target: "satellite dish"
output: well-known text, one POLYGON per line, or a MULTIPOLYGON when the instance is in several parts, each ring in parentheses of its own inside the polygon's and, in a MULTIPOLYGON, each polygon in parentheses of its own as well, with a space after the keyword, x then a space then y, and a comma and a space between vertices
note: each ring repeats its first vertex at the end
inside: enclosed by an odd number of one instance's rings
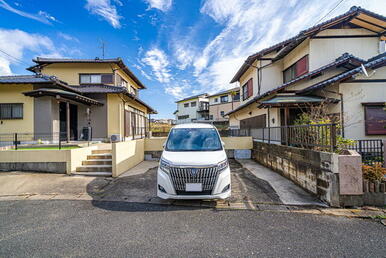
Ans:
POLYGON ((361 68, 363 73, 366 77, 370 77, 369 76, 365 67, 362 63, 361 65, 361 68))

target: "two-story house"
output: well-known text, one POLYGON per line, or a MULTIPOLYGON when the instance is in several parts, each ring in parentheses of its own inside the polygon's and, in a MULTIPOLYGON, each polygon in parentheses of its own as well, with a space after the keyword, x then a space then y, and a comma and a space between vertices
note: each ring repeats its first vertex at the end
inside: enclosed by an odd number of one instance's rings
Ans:
POLYGON ((66 140, 84 140, 88 139, 109 141, 111 136, 115 135, 119 140, 131 139, 140 135, 144 135, 148 128, 148 115, 157 112, 139 98, 139 91, 146 88, 143 84, 129 69, 120 58, 112 59, 65 59, 39 58, 32 60, 37 64, 27 69, 35 74, 31 75, 0 76, 0 134, 23 133, 35 135, 43 134, 52 135, 59 135, 66 140))
POLYGON ((349 11, 332 19, 302 31, 294 37, 262 50, 248 57, 232 79, 230 83, 239 82, 241 94, 241 103, 239 107, 229 112, 230 126, 241 128, 251 128, 272 127, 292 124, 299 114, 313 105, 324 105, 330 115, 336 117, 342 127, 342 133, 346 138, 357 139, 386 138, 386 113, 385 109, 386 95, 386 56, 385 51, 386 29, 386 17, 380 15, 358 7, 352 7, 349 11))
POLYGON ((238 88, 234 88, 216 93, 208 96, 209 102, 209 120, 215 124, 228 125, 228 117, 224 115, 231 111, 239 106, 240 102, 240 89, 238 88))
POLYGON ((209 119, 209 102, 207 98, 208 94, 204 93, 201 94, 185 98, 176 102, 177 104, 177 110, 173 113, 176 117, 176 123, 179 124, 185 123, 189 123, 201 120, 201 121, 209 119))

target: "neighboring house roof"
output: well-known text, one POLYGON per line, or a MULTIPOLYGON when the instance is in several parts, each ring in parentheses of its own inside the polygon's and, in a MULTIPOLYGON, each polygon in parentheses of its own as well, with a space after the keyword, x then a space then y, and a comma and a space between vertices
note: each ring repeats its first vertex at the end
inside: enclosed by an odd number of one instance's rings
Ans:
POLYGON ((214 94, 207 96, 208 97, 212 97, 221 95, 235 91, 240 91, 240 88, 238 87, 234 87, 236 88, 229 89, 224 91, 218 92, 214 94))
POLYGON ((77 102, 79 102, 90 105, 103 105, 103 104, 93 99, 80 95, 76 93, 58 89, 50 88, 42 88, 38 89, 22 93, 26 96, 36 97, 47 96, 59 96, 64 98, 73 100, 77 102))
POLYGON ((134 74, 124 63, 121 58, 105 59, 101 59, 97 58, 93 59, 72 59, 52 58, 48 58, 38 57, 35 59, 33 59, 33 62, 37 63, 37 65, 32 66, 26 69, 33 72, 37 72, 41 70, 41 68, 45 66, 46 65, 56 63, 113 63, 117 65, 138 84, 138 86, 144 89, 147 87, 134 75, 134 74))
MULTIPOLYGON (((310 86, 301 90, 297 91, 297 94, 306 94, 310 92, 327 86, 340 81, 350 78, 354 75, 359 73, 362 72, 362 67, 360 66, 356 68, 339 74, 328 79, 310 86)), ((375 69, 384 66, 386 66, 386 52, 369 59, 363 66, 366 68, 375 69)))
POLYGON ((331 68, 344 66, 347 68, 358 67, 361 63, 365 63, 366 61, 347 53, 345 53, 339 57, 333 62, 312 71, 296 78, 273 89, 262 94, 256 96, 250 100, 244 103, 235 109, 227 113, 227 115, 235 112, 253 103, 262 98, 285 89, 291 85, 305 79, 311 78, 331 68))
POLYGON ((379 22, 383 23, 386 21, 386 17, 372 12, 367 10, 360 7, 352 6, 349 11, 341 15, 335 17, 329 20, 302 31, 297 35, 291 38, 264 49, 248 57, 232 79, 231 83, 238 81, 242 75, 246 72, 252 63, 256 60, 274 51, 281 51, 279 55, 274 60, 280 59, 301 43, 305 39, 308 37, 318 33, 323 30, 336 25, 340 23, 349 21, 351 23, 355 25, 363 27, 384 36, 385 30, 384 26, 377 25, 376 23, 379 22))
POLYGON ((201 97, 207 97, 208 95, 207 93, 204 93, 200 94, 192 96, 176 101, 176 103, 178 103, 184 101, 193 99, 201 97))
POLYGON ((78 90, 71 87, 65 82, 62 81, 58 79, 54 76, 50 76, 39 74, 36 74, 32 75, 27 75, 5 76, 0 76, 0 84, 52 84, 57 85, 62 88, 75 92, 80 93, 78 90))

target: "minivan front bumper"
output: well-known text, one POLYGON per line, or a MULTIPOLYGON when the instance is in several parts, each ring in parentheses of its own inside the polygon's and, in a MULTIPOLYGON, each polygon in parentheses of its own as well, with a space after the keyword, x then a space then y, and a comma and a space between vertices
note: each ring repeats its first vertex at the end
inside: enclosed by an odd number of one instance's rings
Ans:
POLYGON ((202 194, 204 195, 196 194, 177 194, 175 190, 169 175, 158 167, 157 176, 157 196, 163 199, 225 199, 231 196, 231 185, 230 168, 228 167, 218 175, 217 179, 211 194, 202 194), (158 186, 161 186, 165 192, 161 191, 158 186), (224 190, 229 184, 229 186, 224 192, 224 190))

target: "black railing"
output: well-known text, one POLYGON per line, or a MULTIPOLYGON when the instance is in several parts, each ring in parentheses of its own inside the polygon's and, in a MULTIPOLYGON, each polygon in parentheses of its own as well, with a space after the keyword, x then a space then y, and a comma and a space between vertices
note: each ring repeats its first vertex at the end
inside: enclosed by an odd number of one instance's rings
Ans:
POLYGON ((352 145, 348 145, 344 148, 357 151, 362 157, 362 163, 373 166, 377 164, 382 165, 384 164, 384 151, 383 140, 377 139, 372 139, 370 140, 356 140, 352 145))
POLYGON ((220 135, 225 137, 246 136, 250 136, 255 140, 270 143, 304 148, 317 150, 330 151, 334 151, 336 148, 337 128, 335 124, 316 124, 314 125, 295 125, 274 127, 239 129, 229 129, 220 131, 220 135))
POLYGON ((67 143, 67 133, 12 133, 10 134, 0 134, 0 148, 3 149, 13 149, 13 150, 34 148, 41 147, 54 147, 60 149, 63 147, 64 143, 67 143))

